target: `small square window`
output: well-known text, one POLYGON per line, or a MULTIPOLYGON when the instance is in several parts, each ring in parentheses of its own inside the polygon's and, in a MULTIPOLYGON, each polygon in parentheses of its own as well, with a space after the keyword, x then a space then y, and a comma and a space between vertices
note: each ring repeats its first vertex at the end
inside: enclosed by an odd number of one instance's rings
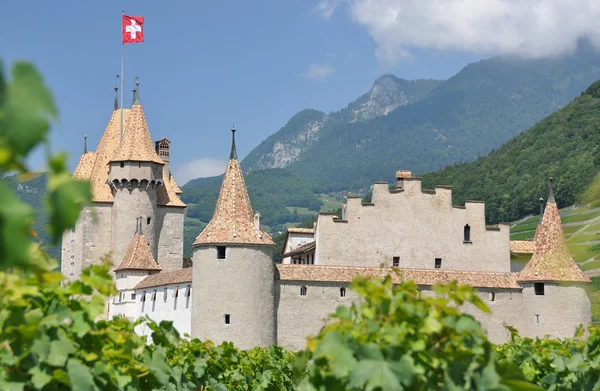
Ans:
POLYGON ((136 294, 134 293, 131 294, 131 299, 134 300, 136 299, 136 294))
POLYGON ((217 259, 226 259, 226 247, 224 246, 217 246, 217 259))
POLYGON ((399 267, 399 264, 400 258, 396 256, 394 256, 393 259, 393 267, 399 267))
POLYGON ((229 314, 225 314, 224 317, 224 321, 226 325, 232 324, 231 323, 231 315, 229 314))
POLYGON ((534 283, 534 287, 535 295, 543 295, 545 294, 545 290, 544 283, 534 283))
POLYGON ((120 162, 120 167, 123 168, 124 166, 124 162, 120 162))
POLYGON ((441 269, 442 263, 442 258, 435 258, 435 269, 441 269))

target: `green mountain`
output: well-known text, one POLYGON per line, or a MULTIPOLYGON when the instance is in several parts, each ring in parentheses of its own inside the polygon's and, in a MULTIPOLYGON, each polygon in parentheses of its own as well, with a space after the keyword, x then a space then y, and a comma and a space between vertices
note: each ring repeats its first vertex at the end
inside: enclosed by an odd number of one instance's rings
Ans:
POLYGON ((455 204, 462 204, 466 199, 486 200, 486 215, 490 223, 515 220, 530 213, 536 213, 539 207, 538 198, 547 196, 547 177, 554 177, 555 196, 560 207, 574 204, 592 183, 595 176, 600 170, 600 81, 593 84, 567 106, 552 114, 485 157, 480 158, 473 162, 449 166, 437 172, 424 174, 422 186, 432 188, 436 185, 452 185, 455 204))
MULTIPOLYGON (((251 202, 254 210, 260 212, 262 216, 262 222, 268 232, 273 234, 285 230, 286 226, 313 218, 322 209, 337 209, 338 204, 330 202, 326 204, 322 198, 316 195, 314 185, 295 174, 285 169, 266 169, 245 174, 245 180, 251 202)), ((184 247, 186 256, 191 252, 191 245, 194 239, 211 219, 216 204, 223 176, 200 178, 189 182, 182 187, 183 192, 181 199, 189 205, 186 211, 184 247)))
POLYGON ((41 243, 48 254, 60 261, 61 254, 60 249, 60 245, 50 245, 50 236, 47 230, 48 217, 44 211, 43 204, 43 197, 46 191, 47 175, 44 173, 40 173, 27 181, 21 181, 17 175, 10 176, 5 178, 10 187, 14 189, 20 199, 33 207, 36 212, 34 223, 34 229, 37 234, 37 240, 41 243))
POLYGON ((377 180, 391 180, 396 169, 409 169, 416 173, 438 170, 449 164, 474 160, 498 147, 549 114, 564 106, 600 76, 600 54, 583 48, 576 55, 560 59, 528 60, 496 57, 469 65, 445 82, 421 80, 410 82, 387 75, 377 80, 370 92, 341 111, 327 115, 313 110, 302 111, 292 118, 286 126, 259 145, 241 163, 248 171, 276 167, 284 167, 316 183, 323 192, 364 188, 377 180))
POLYGON ((368 120, 386 115, 397 108, 414 103, 426 96, 442 82, 438 80, 419 80, 409 81, 390 75, 384 75, 377 79, 370 91, 364 94, 345 108, 339 111, 328 114, 315 110, 309 109, 301 111, 292 117, 285 126, 265 140, 247 155, 242 164, 249 172, 269 168, 284 168, 294 164, 309 151, 313 144, 319 143, 322 135, 327 134, 340 126, 368 120))

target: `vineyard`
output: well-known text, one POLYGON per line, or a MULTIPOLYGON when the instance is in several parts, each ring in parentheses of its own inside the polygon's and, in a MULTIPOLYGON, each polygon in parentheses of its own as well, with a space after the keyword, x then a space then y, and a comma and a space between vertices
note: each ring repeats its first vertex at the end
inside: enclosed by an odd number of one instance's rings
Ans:
MULTIPOLYGON (((33 208, 19 200, 3 178, 0 182, 0 383, 0 389, 8 391, 37 390, 332 390, 539 390, 592 390, 600 388, 600 328, 594 327, 580 331, 571 339, 561 340, 520 338, 514 331, 510 342, 497 346, 489 342, 482 327, 472 316, 461 313, 458 308, 468 302, 483 311, 490 311, 471 288, 453 283, 435 287, 436 297, 422 297, 413 281, 394 285, 390 277, 383 280, 355 279, 351 286, 361 298, 359 304, 339 308, 319 334, 309 339, 304 350, 294 353, 275 346, 242 351, 229 343, 219 345, 179 335, 169 322, 155 323, 148 319, 131 322, 123 318, 104 319, 106 300, 116 292, 109 271, 110 260, 83 270, 80 281, 66 283, 57 269, 57 261, 48 256, 35 241, 33 208), (133 331, 142 321, 152 330, 151 343, 133 331)), ((66 170, 64 154, 52 154, 47 139, 49 123, 57 114, 52 98, 36 70, 30 64, 18 63, 13 67, 9 84, 0 70, 0 170, 3 175, 17 171, 22 178, 30 178, 25 159, 34 148, 43 144, 50 170, 44 202, 48 219, 47 232, 55 244, 65 230, 73 227, 82 206, 90 202, 90 185, 86 182, 73 180, 66 170)))

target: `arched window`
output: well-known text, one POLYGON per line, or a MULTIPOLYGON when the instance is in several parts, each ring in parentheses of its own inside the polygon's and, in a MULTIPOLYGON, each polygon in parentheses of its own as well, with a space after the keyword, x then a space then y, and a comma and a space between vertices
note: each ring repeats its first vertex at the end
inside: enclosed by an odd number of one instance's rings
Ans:
POLYGON ((345 287, 341 287, 340 290, 340 297, 345 297, 346 295, 346 289, 345 287))
POLYGON ((300 290, 300 295, 302 296, 306 296, 307 292, 307 288, 306 286, 302 286, 300 290))
POLYGON ((470 231, 470 227, 469 224, 466 224, 464 227, 464 242, 466 243, 470 243, 471 241, 470 231))

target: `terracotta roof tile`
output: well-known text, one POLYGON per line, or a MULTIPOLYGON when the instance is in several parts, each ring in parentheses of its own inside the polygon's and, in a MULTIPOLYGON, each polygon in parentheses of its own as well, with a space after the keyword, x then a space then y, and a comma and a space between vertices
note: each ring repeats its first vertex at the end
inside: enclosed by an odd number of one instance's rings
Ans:
MULTIPOLYGON (((228 162, 213 217, 209 223, 196 239, 193 245, 222 244, 243 244, 276 246, 270 236, 262 230, 257 231, 255 227, 253 213, 247 190, 241 168, 237 158, 232 158, 228 162)), ((232 148, 232 157, 235 149, 232 148)))
POLYGON ((308 253, 314 251, 316 247, 316 242, 314 241, 309 243, 308 243, 301 246, 289 252, 282 255, 282 259, 283 257, 287 257, 308 253))
POLYGON ((530 240, 511 240, 510 243, 510 251, 514 253, 533 253, 535 250, 535 242, 530 240))
POLYGON ((165 206, 171 206, 186 207, 186 204, 179 198, 179 194, 183 193, 177 185, 173 176, 173 175, 167 173, 163 169, 163 185, 158 187, 158 204, 165 206))
POLYGON ((532 257, 520 273, 519 281, 551 281, 574 282, 591 282, 589 278, 584 274, 571 257, 569 252, 560 217, 558 208, 552 197, 552 201, 547 202, 542 221, 536 233, 536 248, 532 257))
POLYGON ((96 154, 93 152, 87 152, 81 156, 77 166, 73 174, 73 179, 84 179, 88 180, 90 179, 93 167, 96 160, 96 154))
POLYGON ((345 267, 339 266, 304 265, 276 264, 280 280, 301 281, 346 282, 350 282, 357 275, 378 278, 384 278, 388 275, 392 275, 394 282, 412 280, 419 285, 434 285, 439 283, 443 284, 455 280, 462 284, 466 284, 480 288, 510 288, 517 289, 521 288, 517 281, 518 273, 482 272, 440 270, 432 269, 398 269, 398 275, 390 268, 345 267))
POLYGON ((151 254, 147 240, 143 234, 135 234, 126 253, 122 262, 114 271, 127 270, 162 270, 156 262, 151 254))
POLYGON ((287 232, 291 233, 310 234, 314 234, 315 231, 314 228, 288 228, 287 232))
POLYGON ((143 109, 140 104, 134 104, 130 111, 127 126, 123 136, 123 141, 111 161, 133 161, 152 162, 163 165, 165 164, 156 153, 148 127, 143 109))
MULTIPOLYGON (((120 144, 120 110, 114 110, 95 151, 96 158, 90 178, 92 189, 92 201, 97 202, 113 202, 113 197, 109 184, 108 186, 109 167, 108 163, 114 155, 120 144)), ((123 113, 124 129, 126 125, 129 115, 130 109, 123 109, 123 113)))
POLYGON ((166 271, 162 271, 158 273, 150 275, 136 285, 134 289, 141 289, 174 284, 187 283, 192 282, 192 268, 184 268, 182 269, 172 270, 166 271))

